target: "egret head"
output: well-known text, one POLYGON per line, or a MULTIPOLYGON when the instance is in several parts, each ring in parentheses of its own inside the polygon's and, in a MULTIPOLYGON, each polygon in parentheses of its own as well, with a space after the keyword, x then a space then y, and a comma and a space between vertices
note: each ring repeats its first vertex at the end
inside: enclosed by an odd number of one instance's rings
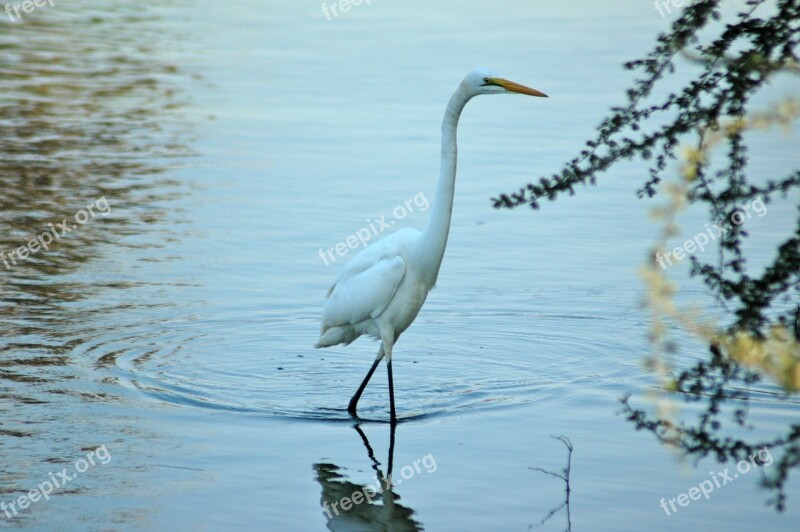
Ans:
POLYGON ((542 92, 508 80, 501 77, 489 70, 484 68, 475 68, 467 74, 462 83, 462 87, 466 90, 473 96, 485 94, 500 94, 517 93, 540 97, 548 97, 542 92))

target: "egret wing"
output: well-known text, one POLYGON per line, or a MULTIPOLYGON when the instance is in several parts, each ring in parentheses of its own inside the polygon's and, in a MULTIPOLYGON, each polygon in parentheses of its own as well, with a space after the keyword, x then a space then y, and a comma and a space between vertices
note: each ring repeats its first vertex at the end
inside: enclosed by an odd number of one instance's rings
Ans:
POLYGON ((359 323, 369 318, 375 318, 383 312, 394 296, 406 273, 406 262, 400 255, 377 259, 368 265, 361 261, 345 271, 329 292, 323 313, 322 332, 332 327, 359 323))

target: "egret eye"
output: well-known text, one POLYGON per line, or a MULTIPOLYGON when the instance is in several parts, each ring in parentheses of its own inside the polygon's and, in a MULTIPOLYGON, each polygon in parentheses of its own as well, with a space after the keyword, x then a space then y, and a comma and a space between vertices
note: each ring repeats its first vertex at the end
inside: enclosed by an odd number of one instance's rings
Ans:
POLYGON ((484 85, 488 85, 490 82, 489 78, 487 77, 483 79, 484 85))

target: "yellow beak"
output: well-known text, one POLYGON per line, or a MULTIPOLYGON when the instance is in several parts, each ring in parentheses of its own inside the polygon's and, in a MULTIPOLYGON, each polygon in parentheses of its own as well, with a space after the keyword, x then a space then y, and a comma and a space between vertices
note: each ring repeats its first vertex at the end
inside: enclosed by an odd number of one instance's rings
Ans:
POLYGON ((540 97, 548 97, 545 93, 503 78, 489 78, 490 83, 501 87, 511 92, 540 97))

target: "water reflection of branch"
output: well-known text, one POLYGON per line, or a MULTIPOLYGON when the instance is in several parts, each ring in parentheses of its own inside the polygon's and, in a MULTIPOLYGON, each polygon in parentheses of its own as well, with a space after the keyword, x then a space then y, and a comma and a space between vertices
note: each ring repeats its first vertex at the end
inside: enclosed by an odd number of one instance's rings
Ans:
MULTIPOLYGON (((571 460, 573 446, 568 438, 564 436, 550 436, 560 441, 565 445, 568 451, 567 460, 567 464, 561 473, 556 473, 537 467, 528 467, 532 470, 541 472, 553 477, 563 480, 565 484, 565 499, 560 505, 552 509, 536 526, 541 526, 554 515, 564 508, 566 508, 567 523, 566 532, 571 531, 570 498, 571 489, 570 484, 571 460)), ((532 524, 529 529, 535 527, 532 524)))

